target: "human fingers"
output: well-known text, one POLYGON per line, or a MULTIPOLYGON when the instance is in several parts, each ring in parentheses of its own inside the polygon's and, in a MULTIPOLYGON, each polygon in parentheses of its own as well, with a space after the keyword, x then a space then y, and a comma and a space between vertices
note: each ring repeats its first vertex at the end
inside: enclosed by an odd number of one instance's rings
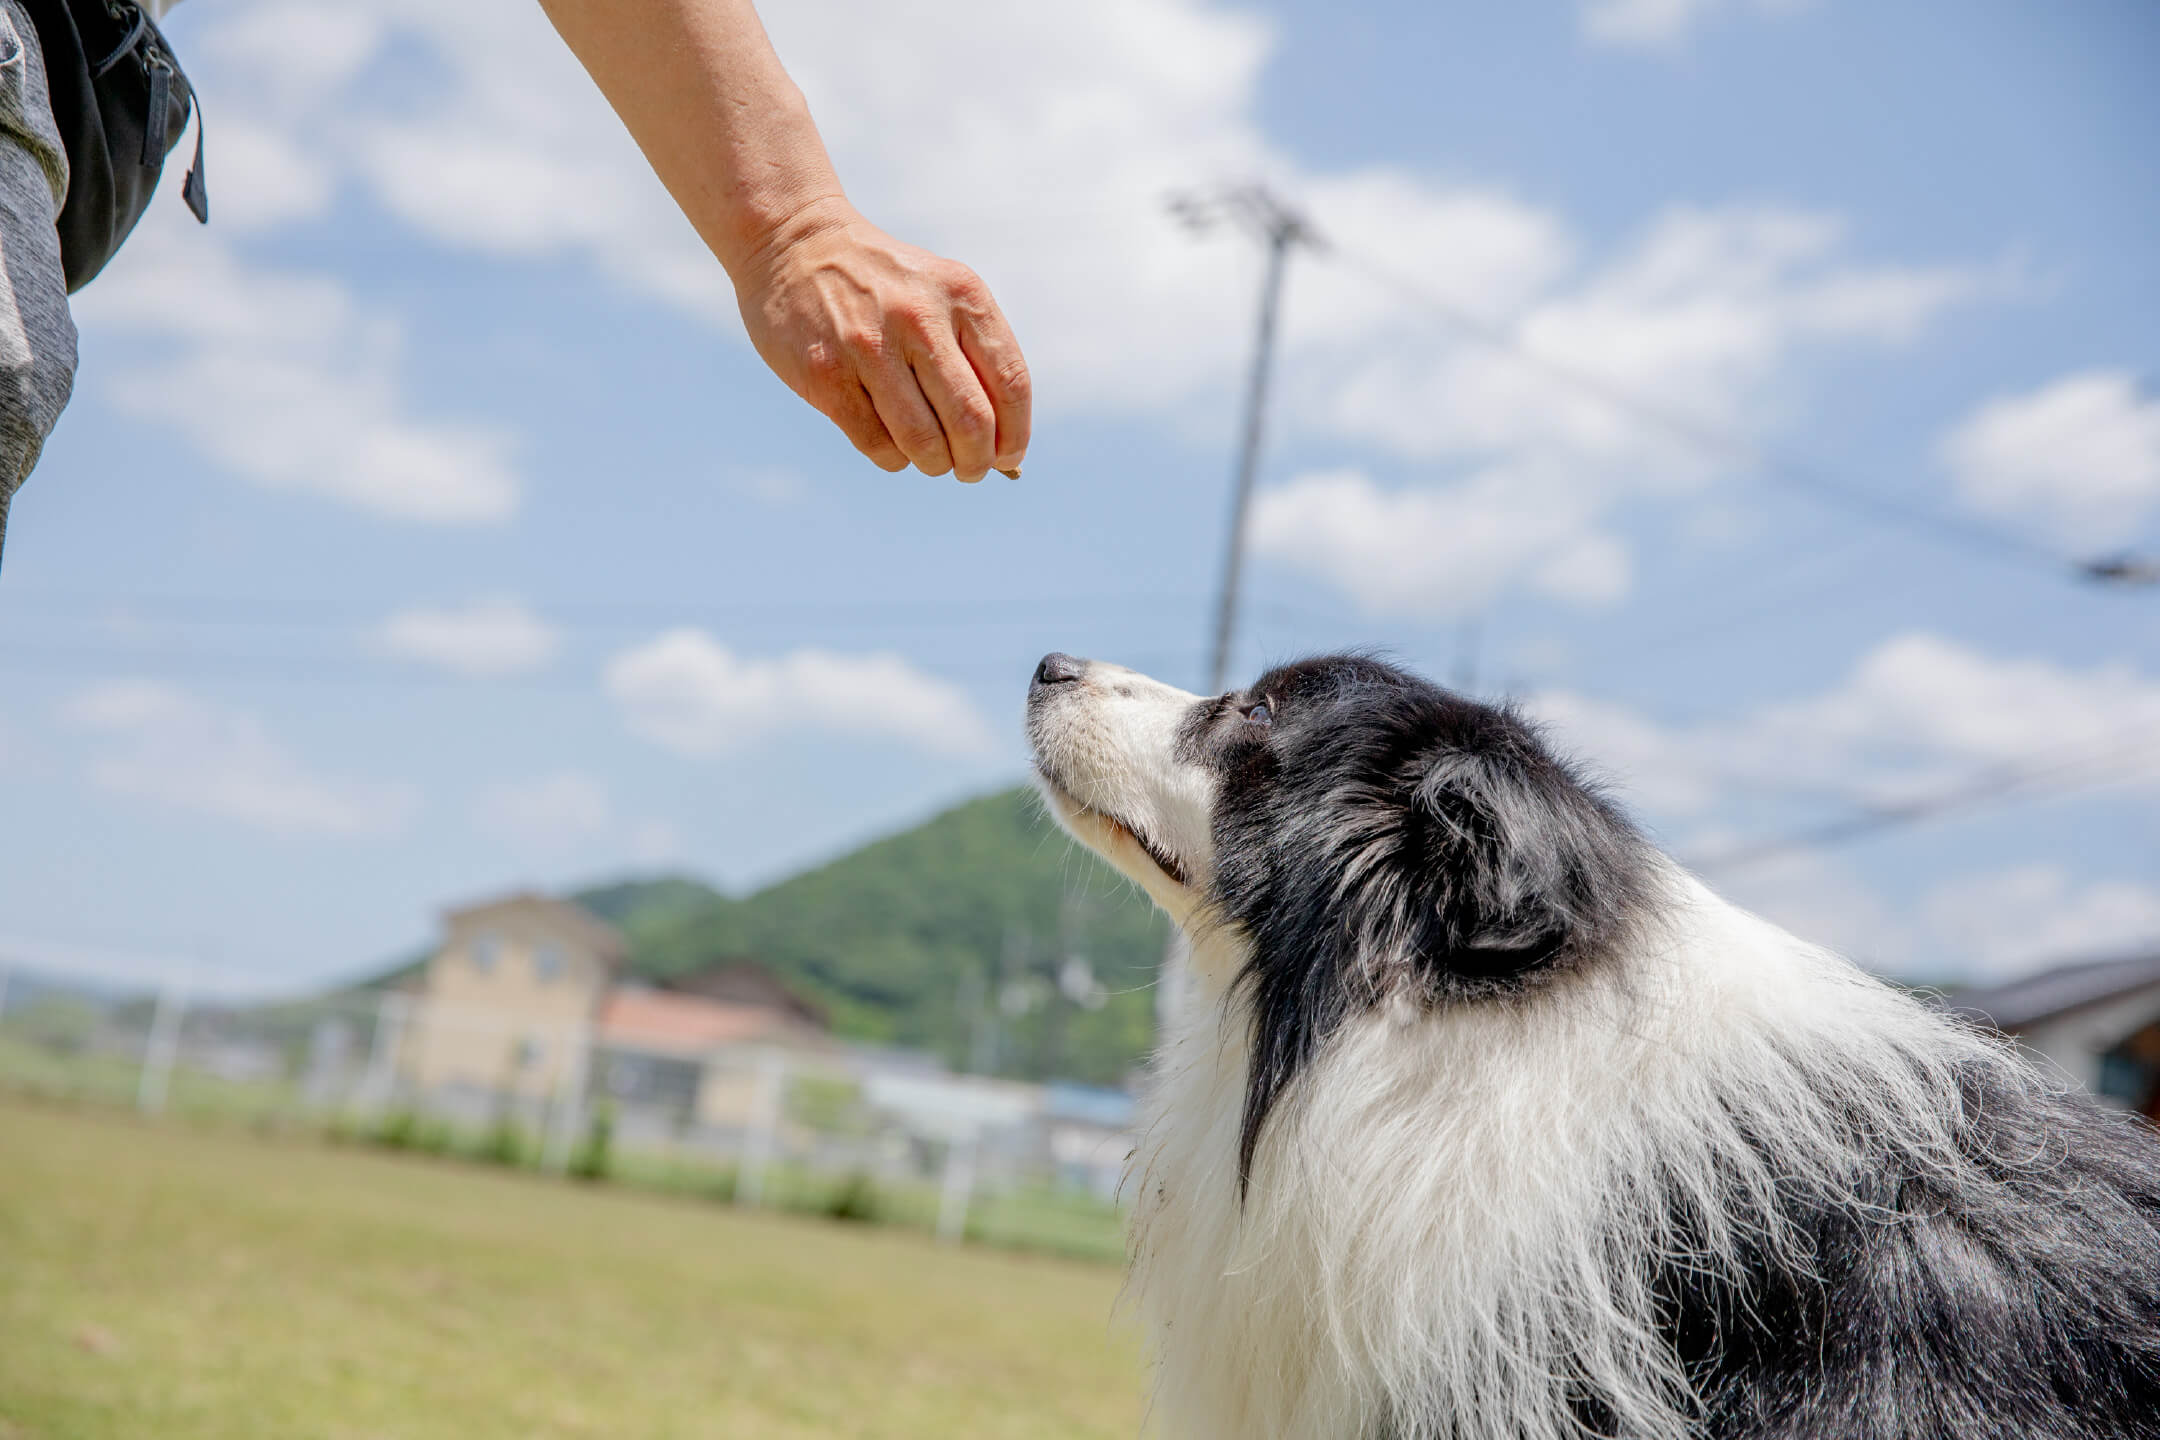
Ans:
POLYGON ((801 371, 792 388, 836 425, 865 457, 889 473, 905 469, 910 461, 894 440, 860 377, 860 366, 843 347, 828 343, 812 343, 801 354, 801 371))
POLYGON ((916 373, 903 356, 889 351, 864 369, 862 382, 881 422, 906 460, 927 475, 938 476, 952 470, 952 458, 938 413, 924 394, 916 373))
POLYGON ((1001 311, 983 289, 982 305, 957 312, 955 329, 961 348, 995 414, 994 467, 1006 472, 1019 469, 1031 439, 1032 382, 1024 356, 1001 311))
POLYGON ((956 478, 966 483, 980 482, 996 458, 996 414, 973 369, 951 335, 946 335, 930 353, 912 356, 910 364, 922 392, 936 412, 956 478))
POLYGON ((881 469, 889 473, 907 469, 909 458, 895 441, 867 391, 858 383, 853 386, 852 395, 844 397, 841 403, 825 411, 858 450, 881 469))

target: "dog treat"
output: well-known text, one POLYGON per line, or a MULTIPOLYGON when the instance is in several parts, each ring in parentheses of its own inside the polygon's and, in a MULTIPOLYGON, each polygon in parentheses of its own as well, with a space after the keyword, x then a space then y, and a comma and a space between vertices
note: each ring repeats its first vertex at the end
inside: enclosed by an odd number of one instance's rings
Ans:
POLYGON ((1017 467, 1007 469, 1000 467, 999 472, 1011 480, 1019 480, 1021 477, 1021 469, 1017 467))

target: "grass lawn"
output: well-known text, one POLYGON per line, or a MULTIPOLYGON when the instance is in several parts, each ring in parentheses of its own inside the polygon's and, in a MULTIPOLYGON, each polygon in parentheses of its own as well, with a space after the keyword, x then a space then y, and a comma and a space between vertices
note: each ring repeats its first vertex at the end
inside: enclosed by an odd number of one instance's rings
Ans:
POLYGON ((0 1100, 0 1440, 247 1440, 535 1437, 725 1437, 729 1440, 802 1438, 1135 1437, 1143 1408, 1135 1348, 1109 1318, 1120 1275, 1109 1266, 937 1247, 907 1232, 762 1215, 458 1164, 138 1122, 110 1111, 0 1100))

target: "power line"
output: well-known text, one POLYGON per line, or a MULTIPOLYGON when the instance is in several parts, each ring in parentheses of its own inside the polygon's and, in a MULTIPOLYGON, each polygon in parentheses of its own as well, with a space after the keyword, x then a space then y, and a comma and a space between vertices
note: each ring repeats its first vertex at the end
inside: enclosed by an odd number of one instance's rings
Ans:
POLYGON ((1530 349, 1512 332, 1362 252, 1337 246, 1332 253, 1350 270, 1410 297, 1476 342, 1509 355, 1524 366, 1588 395, 1697 449, 1825 501, 1945 543, 2035 565, 2092 584, 2123 588, 2160 586, 2160 562, 2136 555, 2078 556, 2064 553, 2022 534, 1889 497, 1790 456, 1776 453, 1747 437, 1645 397, 1599 373, 1530 349))
POLYGON ((1697 870, 1732 870, 1810 850, 1835 847, 2003 800, 2024 792, 2062 793, 2089 785, 2133 781, 2144 777, 2135 770, 2078 774, 2097 765, 2108 765, 2149 746, 2160 732, 2147 725, 2127 736, 2119 735, 2096 746, 2075 747, 1992 766, 1944 790, 1911 800, 1870 804, 1854 814, 1764 840, 1745 843, 1688 861, 1697 870))
MULTIPOLYGON (((1022 597, 987 607, 979 600, 904 602, 881 601, 780 604, 758 601, 531 602, 535 617, 555 630, 597 630, 677 625, 719 620, 934 628, 967 628, 1025 623, 1015 612, 1032 606, 1061 614, 1083 609, 1092 615, 1115 605, 1152 612, 1199 603, 1201 596, 1191 592, 1122 592, 1087 595, 1022 597)), ((11 609, 0 625, 59 613, 59 624, 130 624, 360 632, 376 629, 390 616, 320 609, 296 611, 290 596, 250 597, 29 591, 10 594, 11 609)))
MULTIPOLYGON (((462 691, 472 693, 553 693, 581 696, 600 694, 590 672, 511 675, 462 675, 396 657, 203 653, 164 651, 86 651, 78 647, 30 647, 0 645, 0 674, 82 675, 135 669, 178 670, 188 673, 217 673, 239 680, 265 680, 309 686, 355 686, 462 691)), ((1019 677, 1014 684, 1023 684, 1031 659, 977 660, 956 663, 917 659, 909 663, 930 675, 949 678, 1019 677)), ((1140 652, 1127 657, 1133 665, 1153 668, 1182 663, 1188 657, 1162 652, 1140 652)))

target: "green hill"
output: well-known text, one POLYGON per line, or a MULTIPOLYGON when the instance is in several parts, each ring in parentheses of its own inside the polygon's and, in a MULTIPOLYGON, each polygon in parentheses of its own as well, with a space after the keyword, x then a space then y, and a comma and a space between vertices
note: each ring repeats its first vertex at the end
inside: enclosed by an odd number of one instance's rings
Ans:
POLYGON ((1153 980, 1165 942, 1164 922, 1140 892, 1053 828, 1030 791, 1016 789, 982 797, 811 870, 739 899, 683 877, 618 883, 581 891, 573 897, 626 931, 634 974, 661 980, 725 958, 754 957, 828 1009, 839 1032, 863 1040, 930 1048, 958 1065, 986 1058, 998 1073, 1115 1082, 1145 1053, 1153 1035, 1153 980), (1072 958, 1084 959, 1100 989, 1082 1004, 1062 993, 1055 978, 1072 958))

